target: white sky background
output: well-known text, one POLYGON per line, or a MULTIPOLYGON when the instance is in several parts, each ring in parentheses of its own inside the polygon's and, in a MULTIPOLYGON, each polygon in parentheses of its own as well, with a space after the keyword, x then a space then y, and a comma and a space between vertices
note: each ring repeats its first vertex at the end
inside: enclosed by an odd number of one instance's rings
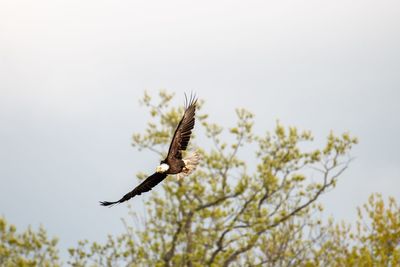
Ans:
MULTIPOLYGON (((329 131, 341 132, 347 131, 359 137, 360 143, 351 154, 356 158, 335 189, 323 198, 327 214, 339 219, 354 220, 357 206, 365 202, 369 193, 376 192, 394 196, 400 201, 400 118, 400 1, 368 1, 148 1, 1 1, 0 6, 0 213, 19 227, 44 225, 51 235, 58 235, 62 249, 74 246, 79 239, 104 240, 108 233, 119 233, 122 229, 120 218, 126 216, 127 210, 124 204, 109 210, 98 206, 98 200, 115 200, 136 184, 135 174, 140 171, 152 172, 160 159, 149 152, 139 152, 130 146, 132 132, 142 132, 148 118, 145 109, 137 103, 145 88, 154 93, 161 88, 176 92, 176 105, 183 105, 183 92, 195 91, 205 102, 204 111, 210 114, 213 121, 229 126, 233 124, 235 107, 245 107, 256 114, 256 131, 272 130, 278 118, 283 124, 311 130, 321 144, 329 131)), ((130 204, 142 210, 142 198, 131 200, 130 204)))

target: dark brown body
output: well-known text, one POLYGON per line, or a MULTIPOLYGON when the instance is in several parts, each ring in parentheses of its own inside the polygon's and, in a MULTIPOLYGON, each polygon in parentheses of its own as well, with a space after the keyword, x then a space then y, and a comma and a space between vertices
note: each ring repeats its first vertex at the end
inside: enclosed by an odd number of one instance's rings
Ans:
POLYGON ((181 173, 185 165, 184 161, 179 159, 169 160, 166 159, 164 162, 169 165, 170 168, 167 170, 166 174, 176 174, 181 173))

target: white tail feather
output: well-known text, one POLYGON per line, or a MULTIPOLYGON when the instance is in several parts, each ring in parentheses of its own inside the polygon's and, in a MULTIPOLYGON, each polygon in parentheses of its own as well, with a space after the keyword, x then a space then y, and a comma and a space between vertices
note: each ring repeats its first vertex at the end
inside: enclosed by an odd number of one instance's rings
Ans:
POLYGON ((198 152, 196 151, 184 159, 183 159, 185 166, 182 171, 182 172, 177 175, 178 178, 182 178, 191 174, 197 167, 200 161, 200 156, 198 152))

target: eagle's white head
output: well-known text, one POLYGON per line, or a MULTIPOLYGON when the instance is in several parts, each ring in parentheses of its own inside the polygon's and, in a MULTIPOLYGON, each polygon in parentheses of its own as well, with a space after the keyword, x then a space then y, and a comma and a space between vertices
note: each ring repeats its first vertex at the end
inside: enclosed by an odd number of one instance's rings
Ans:
POLYGON ((166 173, 164 172, 168 171, 169 167, 169 165, 165 163, 160 164, 158 167, 157 165, 156 172, 159 173, 166 173))

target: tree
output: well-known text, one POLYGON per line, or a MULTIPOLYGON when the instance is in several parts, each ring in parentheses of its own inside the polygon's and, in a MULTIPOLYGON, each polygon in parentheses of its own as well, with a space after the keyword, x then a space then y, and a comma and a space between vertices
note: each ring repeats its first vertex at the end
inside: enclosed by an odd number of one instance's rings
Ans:
POLYGON ((369 198, 367 203, 358 209, 358 219, 354 228, 345 223, 333 225, 331 221, 326 233, 325 238, 320 247, 313 256, 313 260, 309 262, 309 266, 389 266, 400 266, 400 209, 394 198, 390 197, 386 206, 381 194, 372 194, 369 198))
POLYGON ((0 266, 9 267, 19 266, 23 267, 34 266, 60 266, 58 255, 58 250, 56 249, 57 239, 53 238, 49 239, 45 231, 41 226, 37 232, 33 231, 30 227, 22 233, 17 233, 15 225, 9 225, 4 217, 0 217, 0 266))
MULTIPOLYGON (((77 247, 69 249, 70 259, 66 262, 72 266, 273 266, 305 266, 309 267, 324 266, 400 266, 400 209, 394 198, 389 198, 386 204, 381 195, 373 193, 366 204, 358 210, 358 219, 356 224, 337 223, 332 219, 324 223, 319 219, 322 208, 318 201, 321 195, 334 188, 337 180, 350 163, 349 152, 357 140, 346 133, 339 136, 329 133, 325 147, 318 149, 312 148, 312 134, 307 131, 300 132, 294 127, 285 128, 278 123, 273 131, 260 136, 253 133, 253 114, 240 108, 236 113, 239 120, 225 135, 221 126, 210 123, 207 115, 198 115, 197 132, 201 125, 207 140, 202 140, 201 148, 196 147, 195 139, 191 141, 193 149, 197 148, 203 156, 200 168, 190 176, 180 180, 172 175, 161 184, 163 190, 158 194, 153 190, 146 204, 147 212, 146 220, 132 225, 124 220, 126 232, 116 236, 109 236, 105 244, 85 240, 78 243, 77 247), (252 157, 243 149, 256 147, 252 157), (212 146, 204 145, 208 139, 212 146)), ((59 266, 57 239, 48 239, 45 229, 41 228, 36 232, 29 229, 19 235, 14 227, 0 217, 0 266, 59 266)), ((133 134, 133 144, 138 150, 147 149, 163 156, 161 151, 167 151, 172 130, 179 121, 182 110, 169 106, 174 96, 165 92, 160 92, 160 102, 155 104, 149 95, 145 94, 142 102, 149 110, 154 122, 150 122, 144 134, 133 134)), ((143 217, 131 210, 130 215, 135 219, 143 217)), ((139 178, 144 179, 145 175, 140 173, 139 178)))
MULTIPOLYGON (((127 233, 115 238, 110 237, 106 245, 82 243, 80 247, 70 250, 71 255, 88 255, 88 257, 77 258, 70 262, 74 266, 86 265, 88 260, 103 266, 127 265, 138 266, 294 266, 301 265, 309 259, 313 247, 322 240, 324 228, 315 214, 323 209, 316 203, 320 196, 334 187, 338 178, 348 166, 350 161, 349 152, 357 140, 346 133, 339 136, 329 134, 326 144, 322 149, 310 149, 313 138, 309 131, 300 131, 294 127, 285 128, 278 122, 274 131, 261 136, 253 133, 253 114, 243 109, 236 109, 237 121, 235 126, 228 129, 229 135, 224 135, 222 126, 209 122, 207 114, 197 116, 197 129, 202 125, 206 136, 212 143, 211 147, 197 147, 192 139, 192 149, 198 149, 202 156, 201 167, 188 178, 179 180, 172 176, 162 183, 163 192, 159 194, 153 193, 146 203, 147 211, 147 220, 140 231, 126 224, 127 233), (241 156, 242 149, 249 146, 257 148, 251 159, 246 153, 246 162, 241 156)), ((163 91, 159 93, 160 101, 154 105, 152 97, 145 93, 141 103, 149 109, 153 121, 149 122, 144 134, 133 134, 133 145, 140 150, 149 149, 162 157, 162 151, 167 151, 173 130, 177 124, 183 111, 181 108, 169 107, 174 95, 163 91)), ((143 179, 145 175, 140 173, 139 178, 143 179)))

